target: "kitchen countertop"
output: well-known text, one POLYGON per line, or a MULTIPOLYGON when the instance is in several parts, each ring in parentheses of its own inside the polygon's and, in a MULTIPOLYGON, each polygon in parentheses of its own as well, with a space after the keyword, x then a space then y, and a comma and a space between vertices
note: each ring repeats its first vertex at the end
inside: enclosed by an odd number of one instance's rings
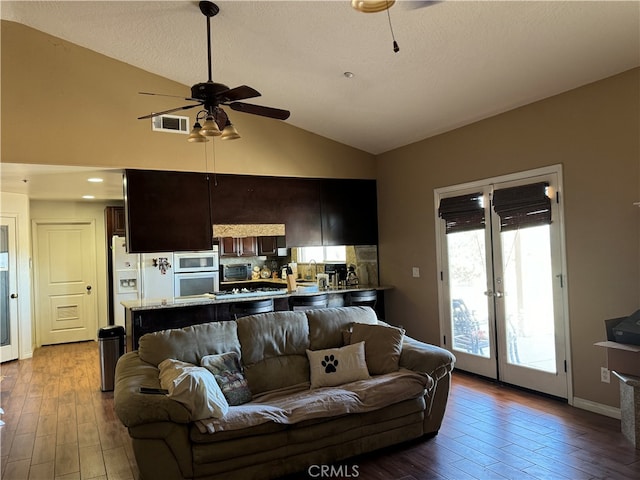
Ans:
POLYGON ((287 298, 297 296, 309 296, 316 295, 320 293, 339 294, 362 290, 388 290, 394 288, 390 286, 374 286, 360 285, 358 286, 332 287, 327 290, 319 291, 306 291, 287 293, 285 289, 282 293, 271 293, 263 295, 259 295, 243 296, 242 294, 234 295, 225 295, 217 298, 215 294, 209 294, 161 299, 129 300, 120 302, 125 308, 133 311, 138 310, 144 310, 164 308, 171 308, 196 305, 237 303, 238 302, 259 300, 271 298, 275 299, 280 298, 287 298))

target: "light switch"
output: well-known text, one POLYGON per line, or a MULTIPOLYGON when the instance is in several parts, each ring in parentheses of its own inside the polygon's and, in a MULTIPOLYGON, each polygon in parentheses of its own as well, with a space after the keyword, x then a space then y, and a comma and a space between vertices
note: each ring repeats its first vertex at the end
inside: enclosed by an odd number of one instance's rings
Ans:
POLYGON ((420 271, 419 267, 413 267, 412 270, 412 274, 414 278, 419 278, 420 276, 420 271))

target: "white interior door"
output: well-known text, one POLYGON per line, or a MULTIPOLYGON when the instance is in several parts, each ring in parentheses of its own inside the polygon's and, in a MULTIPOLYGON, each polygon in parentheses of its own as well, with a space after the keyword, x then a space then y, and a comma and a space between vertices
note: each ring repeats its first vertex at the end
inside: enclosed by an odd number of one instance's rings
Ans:
POLYGON ((444 345, 457 356, 457 368, 563 398, 568 398, 568 382, 566 366, 566 332, 564 280, 564 257, 562 245, 562 219, 557 192, 560 188, 559 172, 551 171, 538 175, 525 174, 453 188, 446 192, 437 192, 440 218, 439 223, 440 306, 444 345), (528 192, 534 192, 542 206, 527 198, 528 192))
POLYGON ((19 355, 18 332, 18 309, 16 235, 16 225, 15 218, 7 217, 0 217, 0 358, 1 362, 17 359, 19 355))
POLYGON ((96 280, 95 225, 91 222, 65 223, 36 223, 34 243, 34 264, 36 292, 36 321, 38 325, 39 342, 42 345, 74 342, 95 339, 97 330, 97 295, 95 290, 96 280))

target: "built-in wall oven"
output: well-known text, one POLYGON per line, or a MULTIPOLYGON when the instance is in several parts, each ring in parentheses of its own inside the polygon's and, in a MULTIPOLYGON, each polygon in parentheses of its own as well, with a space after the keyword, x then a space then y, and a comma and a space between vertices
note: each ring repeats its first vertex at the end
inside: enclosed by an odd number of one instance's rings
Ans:
POLYGON ((178 252, 174 253, 174 263, 173 267, 174 275, 174 293, 175 297, 180 297, 205 294, 219 291, 219 255, 218 248, 216 245, 212 250, 196 252, 178 252))

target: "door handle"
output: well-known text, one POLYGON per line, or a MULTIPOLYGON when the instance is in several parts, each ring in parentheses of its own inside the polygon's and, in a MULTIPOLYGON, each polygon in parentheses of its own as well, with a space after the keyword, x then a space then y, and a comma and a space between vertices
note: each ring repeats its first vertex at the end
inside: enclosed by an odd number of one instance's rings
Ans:
POLYGON ((18 294, 16 293, 12 293, 10 296, 11 299, 15 299, 18 298, 18 294))
POLYGON ((92 288, 92 286, 91 285, 87 285, 86 288, 87 292, 90 293, 92 288))
POLYGON ((492 297, 500 298, 504 297, 504 293, 500 291, 495 291, 489 290, 484 292, 484 295, 492 297))

